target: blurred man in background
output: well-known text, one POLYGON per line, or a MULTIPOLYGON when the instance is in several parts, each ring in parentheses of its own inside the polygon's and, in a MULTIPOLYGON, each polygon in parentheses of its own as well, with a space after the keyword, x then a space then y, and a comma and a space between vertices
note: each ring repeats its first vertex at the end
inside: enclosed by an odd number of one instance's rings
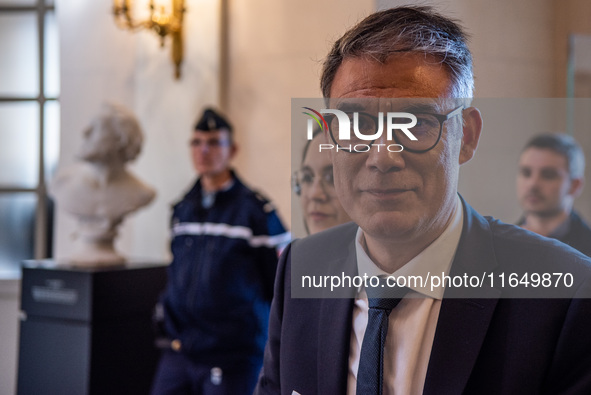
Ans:
POLYGON ((591 229, 573 208, 574 199, 579 196, 583 189, 585 161, 584 154, 580 146, 571 136, 564 134, 542 134, 534 137, 526 144, 520 156, 517 180, 517 193, 520 204, 524 211, 524 215, 518 223, 522 227, 541 235, 557 239, 577 249, 587 255, 591 256, 591 229))

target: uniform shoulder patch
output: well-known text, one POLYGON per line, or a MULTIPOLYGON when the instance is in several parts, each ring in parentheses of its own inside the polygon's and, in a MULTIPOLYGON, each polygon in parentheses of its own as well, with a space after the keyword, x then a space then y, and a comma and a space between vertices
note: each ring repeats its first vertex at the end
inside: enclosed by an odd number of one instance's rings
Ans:
POLYGON ((275 210, 274 206, 268 198, 258 190, 252 190, 253 193, 257 199, 257 200, 263 204, 263 209, 265 213, 269 213, 275 210))

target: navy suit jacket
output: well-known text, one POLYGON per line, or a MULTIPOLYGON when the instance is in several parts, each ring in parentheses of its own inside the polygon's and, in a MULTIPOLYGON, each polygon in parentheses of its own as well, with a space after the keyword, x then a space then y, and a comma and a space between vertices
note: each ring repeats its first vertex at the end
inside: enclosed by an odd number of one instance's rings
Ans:
MULTIPOLYGON (((498 284, 478 290, 475 298, 458 298, 453 288, 447 288, 441 307, 424 387, 424 394, 591 394, 591 299, 582 298, 591 295, 591 266, 589 258, 563 244, 490 218, 484 218, 463 201, 464 221, 462 234, 451 269, 450 275, 479 275, 486 273, 569 272, 573 274, 574 283, 564 298, 522 298, 523 294, 498 284)), ((291 394, 295 391, 303 395, 320 394, 346 394, 353 297, 299 298, 292 297, 292 279, 300 275, 296 266, 291 264, 292 256, 313 264, 307 268, 331 266, 337 263, 348 273, 356 273, 354 238, 357 225, 347 224, 294 242, 281 257, 276 280, 264 363, 255 394, 291 394)))

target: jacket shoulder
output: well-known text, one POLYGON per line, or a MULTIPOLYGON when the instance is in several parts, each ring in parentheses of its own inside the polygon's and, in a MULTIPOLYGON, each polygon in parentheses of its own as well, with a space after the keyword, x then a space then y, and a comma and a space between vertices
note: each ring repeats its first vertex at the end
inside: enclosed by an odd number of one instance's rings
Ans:
POLYGON ((353 222, 338 225, 318 233, 296 240, 294 243, 298 248, 313 249, 319 248, 342 247, 345 243, 354 241, 355 236, 358 228, 358 225, 353 222))
POLYGON ((342 270, 347 271, 351 269, 347 264, 356 262, 354 246, 355 236, 358 228, 357 224, 351 222, 345 224, 339 225, 321 232, 296 240, 292 243, 291 254, 291 261, 297 263, 293 270, 299 271, 299 274, 317 274, 322 275, 338 273, 342 270))
POLYGON ((492 218, 487 218, 491 229, 495 253, 499 263, 516 268, 521 267, 525 270, 530 270, 538 273, 569 272, 576 273, 580 276, 587 277, 591 276, 591 259, 576 249, 555 239, 542 236, 514 225, 507 224, 492 218))

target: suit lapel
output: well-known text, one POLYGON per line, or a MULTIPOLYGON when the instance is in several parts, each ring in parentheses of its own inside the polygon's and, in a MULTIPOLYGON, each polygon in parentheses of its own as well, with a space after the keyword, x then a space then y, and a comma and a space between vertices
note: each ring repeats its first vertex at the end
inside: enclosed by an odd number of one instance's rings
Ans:
POLYGON ((353 306, 353 299, 325 299, 321 301, 320 318, 320 324, 318 336, 318 355, 317 359, 318 391, 319 394, 346 393, 348 373, 348 364, 351 329, 351 318, 353 306))
MULTIPOLYGON (((439 316, 424 388, 424 394, 461 394, 466 386, 484 340, 498 301, 501 290, 489 287, 478 288, 477 299, 462 298, 461 290, 450 288, 446 289, 439 316)), ((492 234, 489 223, 462 200, 464 207, 464 221, 462 234, 450 273, 451 276, 475 275, 480 277, 485 273, 491 273, 497 266, 492 239, 492 234)))
POLYGON ((424 387, 424 394, 459 394, 463 393, 477 358, 497 303, 498 299, 469 300, 465 299, 445 299, 442 304, 424 387))
MULTIPOLYGON (((352 324, 352 313, 356 290, 350 289, 344 293, 353 297, 346 297, 343 293, 338 297, 326 297, 321 300, 318 336, 318 353, 317 360, 318 394, 345 394, 347 389, 349 350, 352 324)), ((352 276, 357 274, 357 269, 354 238, 346 249, 342 249, 344 253, 326 265, 334 268, 330 272, 334 274, 344 273, 352 276)))

